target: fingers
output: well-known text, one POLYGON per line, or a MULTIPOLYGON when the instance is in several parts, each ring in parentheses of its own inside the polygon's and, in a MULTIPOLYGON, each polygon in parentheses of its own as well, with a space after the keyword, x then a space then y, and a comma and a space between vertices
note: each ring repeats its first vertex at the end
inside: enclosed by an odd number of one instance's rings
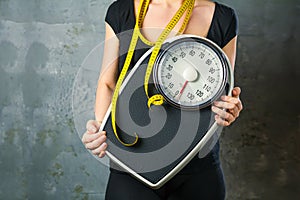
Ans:
POLYGON ((238 101, 236 105, 237 105, 239 111, 241 111, 243 108, 242 102, 241 102, 239 97, 241 93, 241 88, 239 87, 235 87, 234 89, 233 87, 232 93, 232 97, 237 99, 238 101))
POLYGON ((83 136, 82 138, 82 142, 85 144, 89 143, 93 141, 101 136, 101 133, 90 134, 88 131, 86 131, 83 136))
POLYGON ((239 87, 234 87, 232 91, 232 96, 235 97, 239 97, 239 96, 241 92, 241 88, 239 87))
POLYGON ((96 155, 97 155, 101 158, 105 156, 105 151, 107 147, 107 143, 103 142, 105 143, 103 143, 97 148, 93 150, 92 151, 93 154, 96 155))
POLYGON ((239 111, 237 106, 236 106, 232 109, 228 109, 227 112, 230 112, 235 118, 239 117, 239 115, 240 111, 239 111))
POLYGON ((235 104, 229 101, 230 102, 222 101, 216 101, 215 100, 214 105, 221 108, 229 109, 233 109, 237 106, 235 104))
POLYGON ((227 96, 221 96, 221 100, 229 103, 236 104, 240 101, 239 98, 235 97, 227 96))
POLYGON ((227 112, 231 113, 235 118, 239 116, 239 110, 238 105, 237 107, 238 101, 237 104, 232 103, 232 102, 216 101, 215 100, 214 105, 217 107, 222 108, 227 110, 227 112))
POLYGON ((228 126, 233 122, 230 123, 227 121, 221 118, 220 116, 216 115, 215 116, 215 120, 218 125, 223 126, 228 126))
MULTIPOLYGON (((240 99, 239 98, 239 97, 222 96, 221 96, 221 100, 228 103, 234 104, 237 108, 239 112, 243 109, 242 103, 240 99)), ((223 107, 227 109, 233 109, 231 108, 223 107)))
POLYGON ((105 151, 107 147, 107 143, 105 142, 107 138, 106 135, 106 131, 98 132, 101 124, 102 123, 95 120, 89 120, 86 125, 86 129, 87 129, 82 138, 82 141, 87 149, 91 150, 94 155, 98 155, 101 158, 105 156, 105 151))
POLYGON ((104 131, 93 134, 91 134, 87 131, 86 131, 83 136, 82 138, 82 142, 85 144, 89 143, 95 140, 101 136, 102 135, 106 135, 106 132, 104 131))
POLYGON ((226 112, 226 110, 218 108, 219 107, 213 106, 212 105, 212 110, 215 114, 216 113, 215 119, 218 124, 223 126, 227 126, 231 124, 234 120, 235 122, 236 117, 230 112, 226 112))
POLYGON ((90 140, 90 142, 86 142, 85 145, 86 148, 90 150, 93 150, 97 148, 103 144, 106 140, 107 138, 104 131, 99 134, 101 135, 97 135, 99 136, 93 140, 90 140))
POLYGON ((86 125, 87 132, 93 134, 91 133, 95 133, 99 130, 100 126, 100 123, 98 121, 94 120, 89 120, 86 125))
POLYGON ((220 125, 223 126, 228 126, 233 122, 234 122, 239 115, 240 112, 243 108, 242 103, 239 97, 241 90, 239 87, 235 87, 232 91, 232 96, 221 96, 221 100, 219 101, 215 101, 212 107, 212 112, 216 113, 215 118, 216 122, 220 125))

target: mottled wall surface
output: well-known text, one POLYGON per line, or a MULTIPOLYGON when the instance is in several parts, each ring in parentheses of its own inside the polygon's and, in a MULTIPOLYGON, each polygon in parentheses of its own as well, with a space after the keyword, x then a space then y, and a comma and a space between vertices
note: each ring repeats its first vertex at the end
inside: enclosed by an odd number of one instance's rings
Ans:
POLYGON ((0 7, 0 107, 0 116, 1 120, 0 129, 0 199, 103 199, 108 173, 108 169, 90 156, 84 148, 74 128, 71 105, 72 89, 75 76, 86 55, 104 38, 104 14, 111 1, 61 0, 50 1, 46 0, 34 1, 12 0, 0 0, 0 7))
MULTIPOLYGON (((108 169, 97 161, 84 149, 74 127, 71 104, 73 82, 83 60, 92 49, 104 39, 104 14, 111 0, 42 0, 38 1, 8 0, 0 0, 0 176, 0 199, 103 199, 108 173, 108 169)), ((224 1, 223 2, 235 7, 240 19, 240 32, 237 63, 235 72, 237 85, 242 86, 242 97, 245 109, 235 124, 225 130, 221 140, 223 165, 227 183, 227 199, 300 199, 300 147, 299 109, 298 100, 299 57, 297 48, 299 44, 299 16, 300 2, 296 0, 256 0, 250 1, 244 0, 224 1)))
POLYGON ((228 199, 300 199, 300 115, 300 108, 298 104, 299 96, 299 81, 300 75, 299 60, 300 31, 299 27, 300 1, 287 0, 249 1, 235 0, 230 2, 237 10, 240 20, 240 34, 238 48, 238 55, 235 75, 237 84, 242 87, 242 97, 245 108, 237 122, 231 127, 225 130, 222 140, 223 165, 227 179, 228 199))

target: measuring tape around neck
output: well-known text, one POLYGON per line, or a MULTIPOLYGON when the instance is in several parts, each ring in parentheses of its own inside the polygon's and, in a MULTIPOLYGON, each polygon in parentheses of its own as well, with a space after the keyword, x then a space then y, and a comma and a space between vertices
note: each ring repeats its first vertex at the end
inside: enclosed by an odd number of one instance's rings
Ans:
POLYGON ((114 93, 112 99, 112 107, 111 114, 112 126, 115 136, 120 143, 125 146, 132 146, 136 144, 138 140, 138 136, 135 132, 135 140, 131 143, 127 143, 122 141, 117 133, 116 122, 116 109, 117 101, 120 89, 127 72, 130 65, 137 42, 139 37, 147 44, 154 45, 154 47, 150 57, 146 71, 144 85, 145 92, 148 98, 148 108, 152 104, 157 105, 161 105, 163 102, 163 96, 159 95, 155 95, 149 98, 148 93, 148 84, 155 60, 165 39, 166 39, 175 26, 186 11, 187 11, 183 24, 178 32, 181 33, 184 31, 190 17, 194 4, 195 0, 185 0, 179 9, 165 28, 155 43, 152 43, 143 37, 139 29, 141 28, 150 2, 150 0, 141 0, 138 10, 138 15, 134 29, 128 52, 121 72, 115 87, 114 93))
MULTIPOLYGON (((141 27, 146 14, 147 9, 144 9, 140 16, 142 16, 139 19, 139 37, 143 42, 149 46, 155 46, 156 43, 154 42, 152 42, 145 38, 143 34, 140 31, 140 29, 141 27)), ((181 27, 177 33, 176 35, 179 35, 183 33, 186 28, 187 25, 191 14, 193 9, 193 6, 190 6, 193 5, 194 5, 194 1, 189 3, 191 3, 191 4, 189 7, 188 5, 186 16, 184 19, 183 23, 181 27)), ((147 8, 148 6, 149 5, 145 4, 144 8, 147 8)))

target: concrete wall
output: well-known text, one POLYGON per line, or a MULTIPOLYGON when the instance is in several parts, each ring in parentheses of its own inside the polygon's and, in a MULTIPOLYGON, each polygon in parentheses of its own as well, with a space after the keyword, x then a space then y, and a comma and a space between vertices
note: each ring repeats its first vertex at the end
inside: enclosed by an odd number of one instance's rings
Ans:
MULTIPOLYGON (((108 173, 108 169, 93 158, 83 147, 74 126, 71 106, 73 82, 83 60, 92 49, 103 40, 104 32, 103 16, 111 0, 28 0, 0 0, 0 181, 0 199, 103 199, 108 173)), ((237 85, 242 87, 242 98, 245 108, 237 122, 225 130, 222 136, 222 161, 227 183, 227 199, 253 200, 258 199, 299 199, 300 177, 300 138, 298 97, 299 59, 297 48, 299 44, 299 0, 251 0, 222 0, 235 8, 240 18, 240 32, 237 63, 235 72, 237 85)))

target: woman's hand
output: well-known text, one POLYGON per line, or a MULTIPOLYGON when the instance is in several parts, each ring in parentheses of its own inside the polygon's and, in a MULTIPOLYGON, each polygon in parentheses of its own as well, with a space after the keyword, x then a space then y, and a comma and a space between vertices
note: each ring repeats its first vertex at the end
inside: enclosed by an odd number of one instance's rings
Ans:
POLYGON ((240 112, 243 108, 241 100, 239 98, 240 92, 241 94, 241 90, 239 87, 235 87, 232 91, 232 96, 223 96, 221 97, 221 101, 215 101, 212 107, 212 111, 216 114, 215 119, 217 123, 218 124, 222 126, 228 126, 234 122, 239 115, 240 112))
POLYGON ((105 131, 99 132, 98 133, 100 126, 102 124, 95 120, 89 120, 86 125, 86 132, 83 134, 82 141, 87 149, 91 150, 94 155, 98 155, 101 158, 105 156, 105 151, 107 147, 106 138, 106 133, 105 131))

